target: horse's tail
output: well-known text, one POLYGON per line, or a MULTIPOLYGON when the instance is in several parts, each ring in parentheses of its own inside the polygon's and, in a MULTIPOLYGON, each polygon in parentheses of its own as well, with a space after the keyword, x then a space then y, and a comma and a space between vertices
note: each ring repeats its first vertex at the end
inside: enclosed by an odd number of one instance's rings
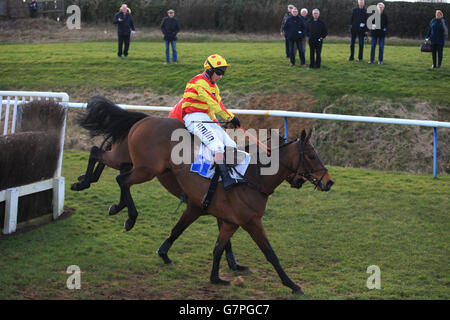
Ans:
POLYGON ((87 112, 77 119, 80 126, 89 131, 91 137, 99 136, 112 137, 112 143, 116 143, 121 141, 127 137, 129 131, 134 124, 149 115, 140 112, 128 111, 123 109, 104 97, 100 96, 94 96, 89 101, 87 105, 87 112))

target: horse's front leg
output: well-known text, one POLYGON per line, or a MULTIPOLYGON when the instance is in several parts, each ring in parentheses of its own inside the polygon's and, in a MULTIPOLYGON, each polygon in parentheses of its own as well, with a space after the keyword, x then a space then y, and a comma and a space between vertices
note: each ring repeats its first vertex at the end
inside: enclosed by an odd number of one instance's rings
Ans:
POLYGON ((211 283, 216 284, 227 285, 231 282, 220 279, 219 274, 219 267, 221 258, 226 245, 229 243, 230 239, 235 232, 240 226, 226 222, 222 222, 220 229, 219 236, 214 249, 213 254, 213 264, 211 272, 210 279, 211 283))
POLYGON ((200 208, 191 203, 191 201, 188 201, 188 206, 172 230, 170 235, 157 250, 157 254, 162 258, 165 264, 172 264, 172 262, 168 256, 168 252, 171 247, 177 238, 194 222, 200 217, 203 213, 200 208))
POLYGON ((284 271, 278 259, 267 238, 260 218, 255 218, 242 227, 247 231, 258 246, 264 254, 267 260, 273 265, 279 276, 283 284, 288 287, 291 288, 293 293, 302 295, 304 294, 303 290, 290 279, 284 271))
MULTIPOLYGON (((231 240, 225 245, 224 251, 225 249, 226 258, 228 265, 231 270, 238 271, 246 271, 251 272, 248 266, 242 266, 238 264, 234 253, 232 249, 231 240)), ((223 224, 222 220, 218 218, 217 221, 219 230, 219 232, 222 224, 223 224)))

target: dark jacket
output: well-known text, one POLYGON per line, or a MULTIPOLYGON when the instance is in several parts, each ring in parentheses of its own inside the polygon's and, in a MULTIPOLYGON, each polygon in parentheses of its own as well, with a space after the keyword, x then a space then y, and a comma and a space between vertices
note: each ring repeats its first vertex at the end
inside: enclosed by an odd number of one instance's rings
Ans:
POLYGON ((132 15, 129 13, 124 14, 123 12, 118 12, 114 17, 113 23, 118 25, 118 34, 125 35, 129 35, 131 32, 131 30, 135 31, 132 15), (121 17, 122 21, 117 20, 121 17))
POLYGON ((280 32, 284 32, 283 29, 285 23, 288 18, 292 16, 290 12, 286 12, 283 18, 280 30, 280 32))
POLYGON ((39 11, 38 10, 38 4, 35 0, 35 2, 30 2, 29 5, 29 10, 31 13, 39 11))
POLYGON ((326 25, 324 21, 319 18, 316 22, 314 19, 309 20, 306 27, 306 33, 310 40, 316 41, 319 39, 324 39, 328 34, 328 30, 326 25))
POLYGON ((292 16, 288 18, 283 26, 283 31, 288 40, 299 40, 303 38, 305 34, 305 30, 306 28, 305 23, 303 17, 302 17, 298 15, 296 16, 292 16))
POLYGON ((164 35, 164 40, 167 41, 176 41, 177 39, 177 34, 180 30, 178 20, 174 18, 165 17, 162 21, 161 25, 161 29, 164 35))
POLYGON ((373 30, 372 27, 373 26, 369 26, 370 29, 372 29, 371 31, 371 35, 372 37, 381 38, 385 37, 387 32, 388 24, 388 20, 387 15, 383 12, 380 17, 381 19, 381 27, 382 28, 373 30))
POLYGON ((444 45, 445 43, 446 38, 448 35, 448 25, 447 21, 443 18, 439 19, 434 18, 430 23, 430 26, 428 31, 426 37, 430 39, 432 44, 444 45))
POLYGON ((358 7, 353 9, 351 20, 351 33, 354 34, 363 34, 368 31, 367 25, 366 25, 368 17, 367 11, 365 7, 361 9, 358 7), (361 25, 364 24, 363 28, 361 25))

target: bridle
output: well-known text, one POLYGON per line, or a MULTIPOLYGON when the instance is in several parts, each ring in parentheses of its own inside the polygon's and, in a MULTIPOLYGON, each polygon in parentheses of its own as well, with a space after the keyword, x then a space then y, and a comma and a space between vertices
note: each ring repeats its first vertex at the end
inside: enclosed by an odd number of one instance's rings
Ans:
MULTIPOLYGON (((293 169, 289 166, 280 161, 281 165, 286 168, 294 174, 289 176, 285 179, 291 186, 293 188, 301 188, 304 182, 309 181, 315 185, 315 190, 321 184, 323 179, 329 170, 324 166, 319 169, 313 169, 306 160, 305 155, 305 151, 316 150, 312 147, 303 148, 301 139, 298 138, 290 143, 296 142, 299 152, 299 157, 296 169, 293 169), (320 179, 315 178, 312 174, 323 171, 324 172, 320 179), (296 181, 294 180, 297 176, 301 178, 296 181), (303 168, 303 172, 300 172, 301 168, 303 168)), ((316 152, 315 157, 320 161, 316 152)), ((287 144, 283 145, 286 146, 287 144)))

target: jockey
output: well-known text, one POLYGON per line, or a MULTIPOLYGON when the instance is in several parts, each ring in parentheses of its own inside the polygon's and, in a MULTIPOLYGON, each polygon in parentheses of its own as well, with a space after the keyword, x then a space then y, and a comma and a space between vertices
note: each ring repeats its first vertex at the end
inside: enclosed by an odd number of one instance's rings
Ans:
POLYGON ((244 182, 244 180, 231 178, 224 162, 224 157, 225 147, 237 148, 236 144, 226 133, 222 128, 216 118, 216 114, 227 121, 230 121, 236 128, 240 126, 240 122, 237 117, 227 110, 223 104, 219 93, 219 89, 216 84, 224 75, 226 70, 231 67, 222 56, 215 54, 208 57, 204 63, 204 67, 205 71, 191 79, 187 84, 183 97, 173 109, 170 113, 168 117, 174 117, 184 121, 187 130, 198 137, 214 154, 214 161, 219 172, 222 178, 224 189, 229 190, 233 185, 244 182))

